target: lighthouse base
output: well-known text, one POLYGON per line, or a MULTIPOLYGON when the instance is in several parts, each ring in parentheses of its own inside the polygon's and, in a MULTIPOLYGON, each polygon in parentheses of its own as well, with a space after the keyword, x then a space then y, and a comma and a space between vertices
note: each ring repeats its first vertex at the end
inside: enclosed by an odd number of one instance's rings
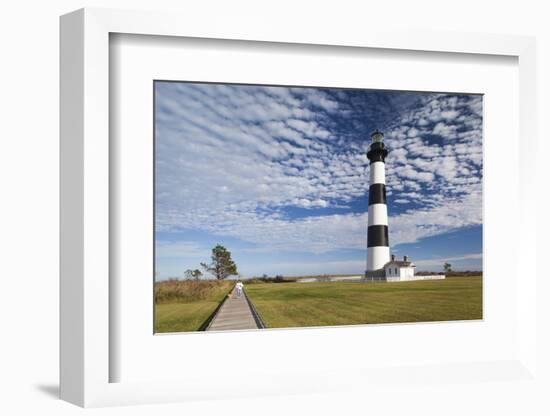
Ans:
POLYGON ((386 274, 384 269, 380 269, 376 270, 367 270, 365 273, 364 279, 367 281, 386 281, 386 274))

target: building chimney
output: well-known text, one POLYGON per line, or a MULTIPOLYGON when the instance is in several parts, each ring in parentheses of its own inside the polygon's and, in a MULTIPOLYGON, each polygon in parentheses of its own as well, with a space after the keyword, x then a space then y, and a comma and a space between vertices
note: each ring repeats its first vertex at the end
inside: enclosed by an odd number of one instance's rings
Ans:
POLYGON ((391 261, 395 261, 395 254, 392 254, 391 257, 391 261))
POLYGON ((403 259, 406 263, 408 260, 408 256, 404 255, 403 259))

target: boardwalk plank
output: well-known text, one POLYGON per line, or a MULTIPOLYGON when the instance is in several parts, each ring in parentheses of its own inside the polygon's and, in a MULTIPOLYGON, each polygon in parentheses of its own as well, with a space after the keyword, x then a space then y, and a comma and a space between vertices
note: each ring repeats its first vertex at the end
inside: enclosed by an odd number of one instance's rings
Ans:
POLYGON ((208 331, 236 330, 251 329, 259 329, 244 294, 239 297, 237 297, 236 289, 233 289, 231 296, 226 300, 216 315, 213 319, 208 331))

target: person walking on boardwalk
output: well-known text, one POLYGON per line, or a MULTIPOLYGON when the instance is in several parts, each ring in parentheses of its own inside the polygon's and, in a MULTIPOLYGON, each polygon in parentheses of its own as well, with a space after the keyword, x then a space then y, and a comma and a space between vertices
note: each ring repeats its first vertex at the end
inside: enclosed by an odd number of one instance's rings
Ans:
POLYGON ((243 290, 243 283, 241 281, 237 281, 236 285, 235 285, 237 297, 240 298, 242 294, 243 290))

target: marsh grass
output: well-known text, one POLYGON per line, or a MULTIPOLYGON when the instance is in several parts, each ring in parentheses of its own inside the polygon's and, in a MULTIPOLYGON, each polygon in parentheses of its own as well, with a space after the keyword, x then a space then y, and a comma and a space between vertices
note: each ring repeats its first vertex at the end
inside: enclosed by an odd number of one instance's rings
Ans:
POLYGON ((155 283, 155 303, 159 304, 179 302, 186 302, 185 303, 210 299, 217 298, 220 293, 226 293, 234 283, 230 281, 206 280, 179 280, 174 279, 155 283))
POLYGON ((234 285, 233 281, 201 280, 169 280, 155 283, 155 332, 185 332, 198 330, 201 326, 215 310, 234 285))

